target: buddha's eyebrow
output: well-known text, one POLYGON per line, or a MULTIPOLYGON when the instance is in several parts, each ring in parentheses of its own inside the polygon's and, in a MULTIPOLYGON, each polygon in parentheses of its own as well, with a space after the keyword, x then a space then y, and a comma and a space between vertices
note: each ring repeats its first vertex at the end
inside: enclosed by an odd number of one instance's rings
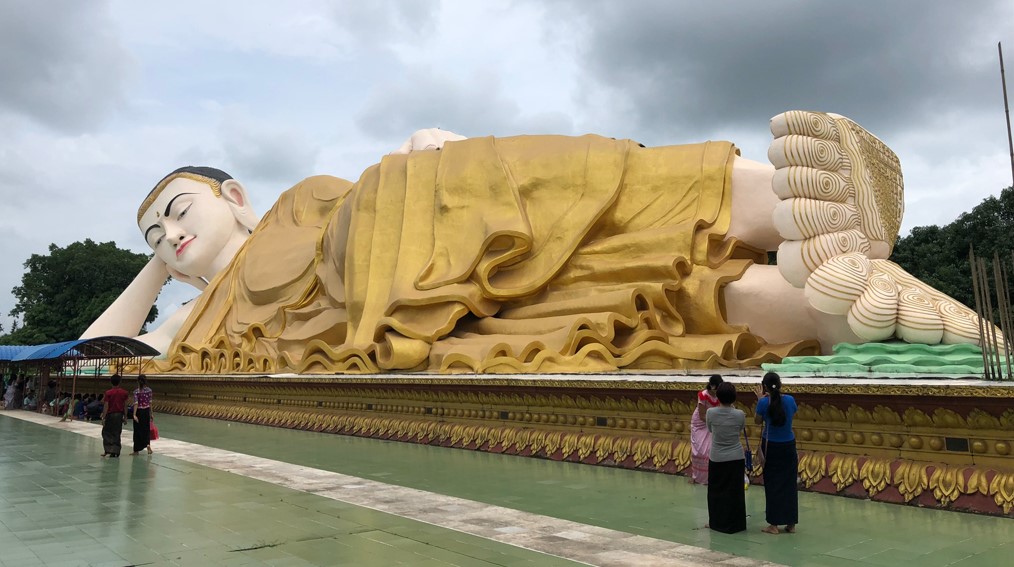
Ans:
POLYGON ((158 224, 154 224, 149 227, 146 230, 144 234, 144 238, 147 242, 148 236, 148 235, 152 229, 161 228, 158 224))
POLYGON ((186 195, 192 195, 197 193, 181 193, 172 198, 167 204, 163 214, 165 216, 169 216, 172 205, 175 200, 180 197, 186 195))
MULTIPOLYGON (((172 198, 167 204, 164 211, 163 216, 169 216, 172 206, 175 200, 180 197, 186 195, 192 195, 197 193, 180 193, 172 198)), ((145 241, 147 241, 148 235, 152 229, 159 228, 161 227, 157 224, 153 224, 147 228, 144 234, 145 241)))

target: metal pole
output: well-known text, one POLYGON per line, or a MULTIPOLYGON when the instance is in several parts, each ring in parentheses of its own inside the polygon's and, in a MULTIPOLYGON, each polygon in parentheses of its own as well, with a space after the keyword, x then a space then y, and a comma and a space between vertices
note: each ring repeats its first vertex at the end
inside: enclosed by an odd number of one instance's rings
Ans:
POLYGON ((1014 143, 1012 140, 1010 116, 1007 93, 1005 78, 1005 73, 1002 54, 1002 46, 1000 42, 998 42, 998 50, 1000 66, 1002 87, 1004 100, 1006 119, 1008 138, 1010 153, 1012 177, 1012 182, 1014 182, 1014 143))

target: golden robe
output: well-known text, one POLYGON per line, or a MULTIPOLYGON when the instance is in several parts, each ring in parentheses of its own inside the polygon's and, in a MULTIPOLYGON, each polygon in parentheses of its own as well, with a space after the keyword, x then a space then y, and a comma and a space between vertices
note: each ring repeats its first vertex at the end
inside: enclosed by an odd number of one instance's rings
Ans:
POLYGON ((730 223, 731 169, 735 148, 728 142, 645 148, 634 142, 589 135, 581 137, 537 136, 475 138, 449 143, 441 150, 386 156, 354 184, 332 177, 311 177, 281 195, 230 265, 209 284, 160 366, 161 371, 224 373, 249 372, 319 373, 401 371, 475 372, 581 372, 629 369, 676 369, 754 366, 789 355, 817 352, 816 341, 771 346, 745 329, 725 323, 721 288, 767 255, 724 236, 730 223))

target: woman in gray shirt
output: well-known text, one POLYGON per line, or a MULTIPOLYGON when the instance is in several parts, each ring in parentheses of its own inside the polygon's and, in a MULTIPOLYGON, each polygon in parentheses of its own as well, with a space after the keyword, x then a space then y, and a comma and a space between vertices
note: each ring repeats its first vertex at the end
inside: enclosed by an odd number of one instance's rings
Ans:
POLYGON ((717 396, 721 405, 708 410, 706 416, 707 426, 712 435, 708 477, 708 499, 709 521, 707 528, 724 533, 735 533, 746 529, 745 491, 743 485, 745 470, 744 450, 739 437, 745 426, 745 415, 743 411, 733 407, 736 397, 736 389, 732 383, 724 382, 718 387, 717 396))

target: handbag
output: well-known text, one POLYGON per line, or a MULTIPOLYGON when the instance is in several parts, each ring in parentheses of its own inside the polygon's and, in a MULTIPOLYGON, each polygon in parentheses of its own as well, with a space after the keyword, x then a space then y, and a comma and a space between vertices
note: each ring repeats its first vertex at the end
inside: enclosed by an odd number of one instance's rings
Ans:
POLYGON ((748 475, 753 469, 753 454, 749 442, 749 438, 747 434, 745 426, 742 429, 746 447, 744 451, 745 469, 748 475))
POLYGON ((150 436, 150 440, 159 440, 159 434, 158 429, 153 419, 152 419, 149 426, 150 436))

